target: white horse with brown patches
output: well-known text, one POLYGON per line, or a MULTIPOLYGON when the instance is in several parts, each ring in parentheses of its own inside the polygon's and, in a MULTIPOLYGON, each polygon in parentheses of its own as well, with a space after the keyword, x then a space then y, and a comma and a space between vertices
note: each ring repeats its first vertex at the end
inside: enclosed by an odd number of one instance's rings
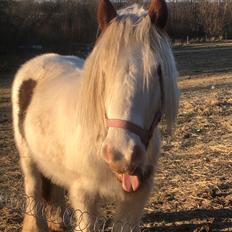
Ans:
MULTIPOLYGON (((91 232, 99 209, 97 203, 102 199, 112 199, 116 202, 117 210, 115 220, 135 226, 139 225, 144 206, 149 196, 152 186, 154 169, 159 155, 160 139, 158 124, 162 115, 166 121, 169 133, 175 122, 178 105, 178 91, 176 81, 177 74, 176 67, 168 37, 164 29, 167 21, 167 6, 164 0, 152 0, 148 11, 135 6, 116 12, 109 0, 99 0, 98 17, 99 26, 102 32, 92 52, 85 61, 77 57, 52 54, 46 54, 35 58, 29 61, 20 68, 14 81, 12 95, 15 138, 20 155, 21 164, 24 175, 25 191, 26 195, 33 197, 36 201, 41 201, 43 197, 49 202, 58 206, 64 203, 64 194, 60 186, 68 190, 71 203, 74 209, 78 209, 89 213, 76 228, 91 232)), ((26 215, 24 219, 23 231, 47 231, 48 225, 39 216, 37 211, 34 216, 26 215)))

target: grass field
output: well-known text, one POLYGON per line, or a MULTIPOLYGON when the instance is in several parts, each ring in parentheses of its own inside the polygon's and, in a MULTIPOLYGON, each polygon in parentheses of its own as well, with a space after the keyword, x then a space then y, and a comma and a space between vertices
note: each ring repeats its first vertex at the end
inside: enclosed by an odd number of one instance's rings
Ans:
MULTIPOLYGON (((182 232, 232 231, 232 43, 224 43, 220 44, 207 44, 190 46, 182 48, 175 48, 175 54, 180 74, 179 84, 181 96, 178 121, 172 141, 168 141, 166 137, 163 137, 162 152, 154 182, 154 190, 145 210, 142 227, 149 228, 153 231, 169 232, 173 231, 182 232)), ((9 207, 1 201, 1 193, 8 193, 13 198, 17 198, 23 191, 21 173, 18 163, 19 159, 14 144, 12 130, 10 95, 10 88, 14 73, 10 68, 7 71, 0 73, 0 198, 0 232, 20 231, 23 215, 18 207, 9 207)), ((17 65, 21 61, 19 56, 17 65)), ((17 68, 16 64, 13 69, 17 68)))

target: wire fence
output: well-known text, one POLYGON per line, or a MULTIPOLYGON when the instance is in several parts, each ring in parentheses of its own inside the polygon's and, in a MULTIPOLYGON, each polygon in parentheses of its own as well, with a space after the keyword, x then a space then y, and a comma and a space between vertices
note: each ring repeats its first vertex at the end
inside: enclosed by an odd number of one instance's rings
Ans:
POLYGON ((132 232, 136 232, 140 231, 147 232, 150 230, 148 229, 141 229, 139 226, 131 225, 121 221, 113 221, 112 217, 98 216, 91 214, 91 212, 82 212, 81 210, 72 208, 67 206, 66 208, 55 207, 48 204, 44 201, 36 201, 33 197, 21 194, 17 195, 12 195, 9 193, 0 193, 0 208, 5 208, 19 212, 19 214, 23 215, 27 215, 35 217, 41 221, 41 222, 45 221, 49 224, 50 223, 54 224, 61 225, 69 230, 81 232, 86 230, 90 226, 87 222, 86 218, 94 218, 94 223, 91 225, 91 231, 96 232, 112 232, 116 231, 125 232, 123 231, 132 232))

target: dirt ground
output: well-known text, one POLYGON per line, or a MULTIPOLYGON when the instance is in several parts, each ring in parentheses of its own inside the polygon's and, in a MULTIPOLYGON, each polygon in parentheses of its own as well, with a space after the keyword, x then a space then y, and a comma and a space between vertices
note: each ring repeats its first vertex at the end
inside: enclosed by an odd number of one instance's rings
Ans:
MULTIPOLYGON (((221 44, 209 44, 189 46, 175 49, 175 54, 180 74, 179 85, 181 94, 178 120, 175 133, 171 141, 166 137, 164 132, 161 156, 154 181, 154 190, 146 207, 143 219, 142 227, 152 231, 169 232, 173 231, 182 232, 232 231, 232 43, 223 43, 221 44)), ((22 210, 16 207, 9 207, 3 201, 6 192, 12 198, 19 196, 23 191, 19 161, 13 139, 12 130, 10 96, 10 88, 14 72, 0 72, 0 232, 20 231, 21 224, 23 219, 22 210)))

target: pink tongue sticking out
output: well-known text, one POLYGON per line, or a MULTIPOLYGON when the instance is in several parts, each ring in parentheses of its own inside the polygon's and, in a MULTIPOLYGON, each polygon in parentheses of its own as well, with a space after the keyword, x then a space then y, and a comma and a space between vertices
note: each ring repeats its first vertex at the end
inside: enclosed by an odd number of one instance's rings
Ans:
POLYGON ((137 191, 137 188, 138 190, 140 184, 139 181, 138 177, 136 176, 131 176, 127 174, 123 174, 122 177, 122 188, 125 190, 123 191, 130 192, 133 190, 133 191, 137 191))

